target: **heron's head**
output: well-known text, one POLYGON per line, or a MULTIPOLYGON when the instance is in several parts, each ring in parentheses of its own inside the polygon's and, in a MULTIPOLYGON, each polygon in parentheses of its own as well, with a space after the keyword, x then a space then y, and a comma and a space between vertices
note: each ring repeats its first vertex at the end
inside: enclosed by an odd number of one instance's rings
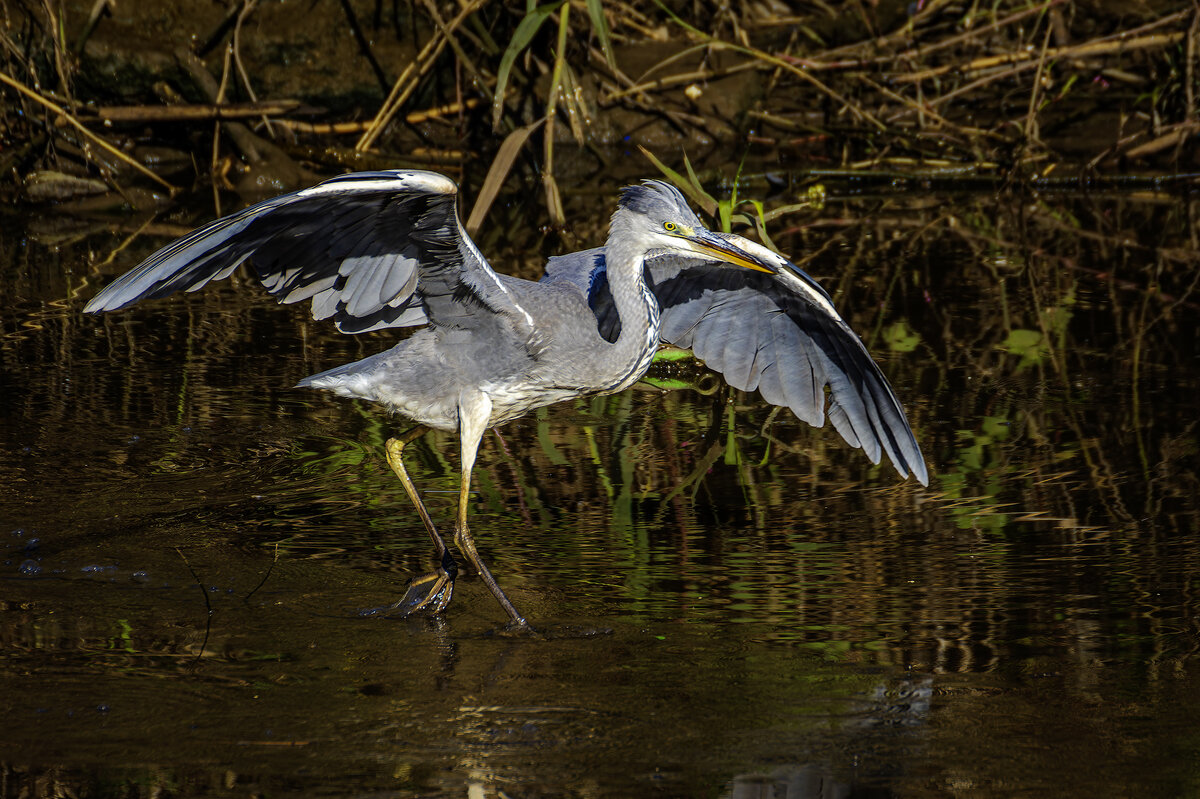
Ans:
POLYGON ((791 266, 787 260, 764 247, 737 235, 716 233, 707 229, 691 209, 681 193, 674 187, 661 181, 647 180, 641 184, 624 188, 614 218, 608 247, 615 243, 637 248, 645 255, 673 254, 727 263, 777 275, 780 270, 791 266))

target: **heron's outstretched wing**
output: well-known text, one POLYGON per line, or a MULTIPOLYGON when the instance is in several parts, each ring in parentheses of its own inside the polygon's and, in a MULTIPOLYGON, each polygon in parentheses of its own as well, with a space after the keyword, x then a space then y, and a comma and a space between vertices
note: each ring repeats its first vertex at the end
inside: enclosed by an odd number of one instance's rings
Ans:
POLYGON ((311 300, 314 319, 332 318, 341 332, 351 333, 425 323, 454 325, 457 318, 479 312, 480 307, 513 317, 516 324, 532 326, 530 318, 512 298, 460 226, 456 205, 457 188, 449 178, 433 172, 393 170, 347 174, 296 192, 269 199, 211 223, 166 246, 101 291, 84 309, 90 313, 120 309, 143 299, 163 297, 180 290, 195 291, 213 280, 225 278, 248 260, 253 273, 282 304, 311 300))
MULTIPOLYGON (((661 340, 691 350, 736 389, 758 390, 769 403, 789 407, 801 420, 820 428, 827 417, 849 445, 862 448, 874 464, 886 454, 902 477, 911 473, 923 484, 928 484, 928 471, 904 412, 888 382, 860 340, 829 302, 827 294, 809 277, 796 269, 804 290, 791 287, 774 276, 696 259, 669 255, 647 258, 646 277, 661 305, 661 340)), ((574 283, 587 293, 603 337, 614 341, 621 328, 605 278, 603 247, 550 259, 546 279, 574 283)))

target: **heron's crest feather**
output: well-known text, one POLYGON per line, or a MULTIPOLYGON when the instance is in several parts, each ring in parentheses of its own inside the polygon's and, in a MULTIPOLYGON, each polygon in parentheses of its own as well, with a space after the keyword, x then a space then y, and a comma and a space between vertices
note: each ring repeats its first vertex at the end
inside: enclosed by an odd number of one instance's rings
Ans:
POLYGON ((668 220, 685 223, 691 226, 700 226, 700 222, 679 190, 668 183, 658 180, 645 180, 641 184, 623 187, 618 203, 618 209, 646 217, 655 222, 668 220))

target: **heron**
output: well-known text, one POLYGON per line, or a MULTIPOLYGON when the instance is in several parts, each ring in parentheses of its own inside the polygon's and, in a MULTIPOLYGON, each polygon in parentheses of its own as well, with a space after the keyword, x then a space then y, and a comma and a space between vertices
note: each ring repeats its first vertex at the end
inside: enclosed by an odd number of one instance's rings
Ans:
POLYGON ((411 579, 401 599, 385 609, 399 615, 442 613, 452 599, 458 566, 403 463, 404 449, 431 428, 458 433, 462 465, 452 540, 507 614, 509 627, 530 629, 480 556, 468 524, 469 493, 477 452, 485 432, 543 406, 586 395, 614 394, 631 386, 645 375, 661 342, 689 349, 734 388, 759 391, 768 403, 788 407, 802 420, 819 428, 828 419, 849 445, 862 448, 874 464, 885 454, 900 475, 928 484, 928 471, 903 409, 883 373, 819 284, 790 260, 744 237, 707 230, 676 187, 651 179, 622 189, 602 247, 550 258, 539 282, 496 273, 464 230, 457 211, 457 184, 439 172, 385 170, 347 174, 258 203, 208 224, 164 247, 100 291, 84 308, 89 313, 112 311, 182 290, 195 291, 248 263, 252 275, 281 303, 310 302, 314 319, 330 319, 343 334, 418 326, 391 349, 302 379, 298 385, 375 403, 416 425, 385 443, 385 460, 401 482, 435 548, 435 570, 411 579))

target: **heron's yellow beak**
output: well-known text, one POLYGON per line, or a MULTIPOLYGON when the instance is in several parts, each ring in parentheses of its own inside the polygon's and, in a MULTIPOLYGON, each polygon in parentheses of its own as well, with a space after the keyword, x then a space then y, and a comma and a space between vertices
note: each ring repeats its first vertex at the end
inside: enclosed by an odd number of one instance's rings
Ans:
POLYGON ((732 234, 717 235, 707 230, 697 230, 685 237, 697 251, 741 267, 770 274, 778 274, 780 267, 786 260, 764 247, 746 238, 732 234))

